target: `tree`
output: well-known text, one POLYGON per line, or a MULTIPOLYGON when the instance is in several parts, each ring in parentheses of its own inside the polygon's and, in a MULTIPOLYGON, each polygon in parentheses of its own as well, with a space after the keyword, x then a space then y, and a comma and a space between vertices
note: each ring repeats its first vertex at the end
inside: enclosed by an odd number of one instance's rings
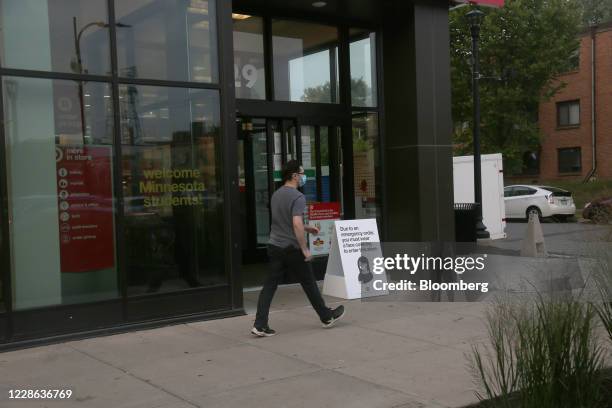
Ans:
MULTIPOLYGON (((538 108, 541 101, 554 95, 564 84, 553 79, 559 74, 567 71, 572 55, 579 46, 578 33, 581 26, 582 10, 577 0, 508 0, 502 9, 485 9, 486 16, 481 27, 480 40, 481 88, 481 141, 483 154, 500 152, 504 155, 506 171, 517 174, 521 169, 522 157, 526 151, 537 149, 541 136, 537 122, 538 108)), ((466 6, 450 13, 452 91, 454 130, 454 140, 457 154, 472 154, 471 42, 470 30, 464 16, 470 10, 466 6)))
MULTIPOLYGON (((372 88, 367 84, 363 78, 351 78, 351 98, 354 106, 362 106, 365 102, 372 94, 372 88)), ((331 86, 329 81, 327 81, 323 84, 315 87, 306 88, 301 99, 305 102, 309 102, 330 103, 331 91, 331 86)))
POLYGON ((303 96, 300 99, 304 102, 329 103, 331 103, 332 94, 330 81, 326 81, 324 84, 314 87, 305 88, 303 96))
POLYGON ((584 0, 581 2, 582 8, 582 22, 585 27, 612 21, 612 0, 584 0))

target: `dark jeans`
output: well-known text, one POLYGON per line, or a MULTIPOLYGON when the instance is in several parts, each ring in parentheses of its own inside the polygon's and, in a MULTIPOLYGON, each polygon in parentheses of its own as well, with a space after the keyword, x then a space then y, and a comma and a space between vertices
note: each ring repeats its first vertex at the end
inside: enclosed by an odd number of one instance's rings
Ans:
POLYGON ((285 272, 293 273, 302 287, 310 302, 322 321, 330 320, 331 316, 331 310, 326 306, 318 287, 311 268, 311 263, 305 261, 301 250, 293 247, 282 248, 272 245, 268 245, 268 253, 270 270, 259 296, 258 305, 255 323, 255 327, 262 327, 267 325, 270 306, 273 297, 278 286, 282 281, 285 272))

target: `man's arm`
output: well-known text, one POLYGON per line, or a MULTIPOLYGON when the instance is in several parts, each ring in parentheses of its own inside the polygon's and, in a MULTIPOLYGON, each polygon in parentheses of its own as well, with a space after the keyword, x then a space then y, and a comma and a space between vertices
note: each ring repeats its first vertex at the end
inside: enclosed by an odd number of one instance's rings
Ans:
POLYGON ((319 234, 320 230, 316 226, 306 225, 304 227, 305 231, 311 234, 315 235, 319 234))
POLYGON ((305 236, 305 229, 303 221, 302 215, 294 215, 292 219, 293 221, 293 230, 301 250, 306 260, 310 260, 311 256, 310 250, 308 249, 305 236))

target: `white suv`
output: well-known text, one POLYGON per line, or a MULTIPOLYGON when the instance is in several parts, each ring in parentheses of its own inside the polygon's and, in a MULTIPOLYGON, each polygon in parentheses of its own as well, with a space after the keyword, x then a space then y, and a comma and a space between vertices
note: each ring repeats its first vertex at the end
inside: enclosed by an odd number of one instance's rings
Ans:
POLYGON ((513 218, 528 219, 530 214, 535 214, 540 218, 553 216, 561 220, 564 220, 575 215, 576 208, 572 196, 571 192, 554 187, 542 186, 518 185, 512 185, 504 188, 504 198, 506 214, 506 218, 513 218))

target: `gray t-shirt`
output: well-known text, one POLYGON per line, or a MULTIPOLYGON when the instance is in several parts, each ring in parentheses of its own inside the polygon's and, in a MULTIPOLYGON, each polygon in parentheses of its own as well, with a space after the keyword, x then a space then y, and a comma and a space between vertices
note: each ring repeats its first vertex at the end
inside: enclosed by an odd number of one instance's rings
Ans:
POLYGON ((299 248, 299 244, 296 238, 293 228, 293 216, 297 215, 302 216, 306 206, 306 200, 304 195, 294 187, 282 186, 273 193, 271 200, 271 218, 272 216, 270 238, 269 243, 276 246, 284 248, 290 246, 299 248))

